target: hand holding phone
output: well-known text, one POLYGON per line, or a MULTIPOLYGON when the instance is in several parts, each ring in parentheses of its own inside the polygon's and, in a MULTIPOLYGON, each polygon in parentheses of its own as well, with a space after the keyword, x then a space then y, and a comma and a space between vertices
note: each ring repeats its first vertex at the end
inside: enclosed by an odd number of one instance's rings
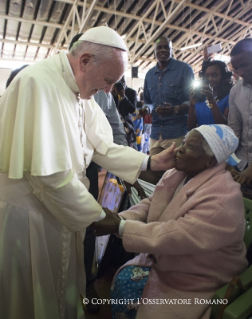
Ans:
POLYGON ((222 49, 221 44, 215 44, 217 45, 208 46, 207 49, 207 53, 210 54, 220 52, 222 49))
POLYGON ((164 117, 172 115, 174 112, 174 108, 170 103, 164 102, 163 101, 164 106, 159 106, 156 108, 156 112, 160 115, 158 116, 164 117))

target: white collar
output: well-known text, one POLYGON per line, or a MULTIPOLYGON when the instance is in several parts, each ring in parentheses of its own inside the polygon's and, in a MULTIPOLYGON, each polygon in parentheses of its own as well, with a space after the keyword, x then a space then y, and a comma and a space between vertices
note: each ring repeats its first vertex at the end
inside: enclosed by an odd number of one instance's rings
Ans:
POLYGON ((75 77, 71 66, 67 56, 66 52, 62 51, 58 54, 60 55, 61 66, 64 80, 71 90, 72 91, 76 94, 80 93, 79 92, 79 89, 77 85, 75 77))

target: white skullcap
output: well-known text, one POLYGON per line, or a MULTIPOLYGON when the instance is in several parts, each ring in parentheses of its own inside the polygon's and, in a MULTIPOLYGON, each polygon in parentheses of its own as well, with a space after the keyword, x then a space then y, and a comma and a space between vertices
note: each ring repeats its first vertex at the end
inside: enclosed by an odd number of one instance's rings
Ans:
POLYGON ((195 129, 200 132, 203 136, 214 154, 217 161, 219 163, 226 161, 229 164, 233 166, 237 165, 241 161, 232 153, 234 153, 239 143, 238 139, 231 128, 225 125, 201 125, 195 129))
POLYGON ((88 30, 79 38, 79 41, 87 41, 98 44, 114 47, 126 51, 128 50, 126 45, 124 41, 118 33, 112 29, 106 26, 98 26, 100 27, 95 27, 88 30))

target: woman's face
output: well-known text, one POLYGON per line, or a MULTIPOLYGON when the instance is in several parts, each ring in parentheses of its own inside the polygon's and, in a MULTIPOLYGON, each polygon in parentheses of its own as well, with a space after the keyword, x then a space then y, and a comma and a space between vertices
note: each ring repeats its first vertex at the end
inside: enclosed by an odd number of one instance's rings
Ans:
POLYGON ((221 70, 220 67, 217 65, 212 65, 214 66, 209 66, 206 70, 204 77, 208 80, 210 86, 214 89, 218 88, 219 85, 220 87, 222 80, 221 70))
POLYGON ((176 149, 175 167, 178 171, 182 171, 186 173, 189 178, 191 178, 208 168, 213 167, 216 163, 215 158, 210 156, 206 154, 203 148, 203 142, 205 141, 203 137, 199 132, 194 130, 195 131, 190 132, 184 140, 181 146, 176 149))

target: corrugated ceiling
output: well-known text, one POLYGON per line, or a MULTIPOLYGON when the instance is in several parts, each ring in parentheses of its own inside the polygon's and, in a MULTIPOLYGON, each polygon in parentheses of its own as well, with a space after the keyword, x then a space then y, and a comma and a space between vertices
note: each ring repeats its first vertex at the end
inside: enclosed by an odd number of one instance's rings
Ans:
POLYGON ((196 72, 200 67, 202 60, 201 50, 202 46, 184 51, 179 50, 184 47, 202 42, 203 46, 211 44, 221 43, 223 49, 221 54, 228 55, 234 43, 243 38, 252 36, 251 22, 252 16, 252 0, 186 0, 176 0, 172 1, 164 0, 138 0, 108 1, 104 0, 84 1, 61 0, 57 1, 49 0, 14 0, 10 1, 0 0, 0 31, 1 53, 0 59, 12 59, 26 61, 35 61, 43 59, 54 54, 59 50, 67 48, 72 37, 77 33, 82 32, 89 28, 106 24, 124 36, 130 53, 129 58, 130 65, 138 65, 140 69, 145 70, 153 66, 155 62, 153 51, 155 40, 162 35, 168 36, 173 41, 174 54, 176 58, 190 64, 196 72))

